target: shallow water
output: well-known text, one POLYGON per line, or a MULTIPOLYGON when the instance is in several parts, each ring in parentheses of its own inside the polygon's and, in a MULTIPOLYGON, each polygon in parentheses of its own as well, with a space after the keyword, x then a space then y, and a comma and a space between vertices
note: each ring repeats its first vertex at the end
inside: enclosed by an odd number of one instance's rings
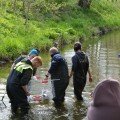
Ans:
MULTIPOLYGON (((55 108, 52 100, 47 101, 35 102, 31 102, 31 109, 30 118, 28 119, 35 120, 86 120, 86 116, 87 108, 88 107, 91 100, 91 99, 90 95, 94 88, 96 84, 100 81, 104 79, 112 78, 120 80, 120 58, 119 60, 118 55, 120 52, 120 31, 115 31, 117 32, 110 33, 102 37, 94 39, 91 39, 89 42, 87 41, 83 43, 83 50, 86 52, 89 57, 90 63, 90 67, 93 79, 93 83, 91 83, 87 82, 86 86, 83 92, 83 94, 84 102, 78 102, 74 97, 73 91, 72 78, 66 91, 66 95, 64 104, 62 108, 58 109, 55 108)), ((47 88, 49 91, 49 95, 52 97, 51 93, 50 84, 44 85, 41 84, 41 81, 46 73, 50 64, 50 57, 47 53, 45 54, 46 53, 42 54, 41 55, 43 59, 43 65, 42 67, 38 69, 37 75, 40 75, 41 79, 38 81, 32 81, 32 85, 31 92, 32 95, 40 95, 43 87, 47 88)), ((7 106, 7 108, 5 108, 1 100, 0 103, 0 120, 17 120, 19 119, 18 115, 17 117, 12 116, 10 110, 10 106, 8 98, 6 94, 5 93, 4 102, 7 106)), ((6 79, 10 70, 10 68, 11 64, 6 64, 0 68, 0 99, 1 99, 5 92, 5 87, 6 79)), ((69 71, 71 68, 71 58, 74 54, 73 48, 73 45, 71 45, 63 47, 61 52, 65 57, 68 63, 69 71)))

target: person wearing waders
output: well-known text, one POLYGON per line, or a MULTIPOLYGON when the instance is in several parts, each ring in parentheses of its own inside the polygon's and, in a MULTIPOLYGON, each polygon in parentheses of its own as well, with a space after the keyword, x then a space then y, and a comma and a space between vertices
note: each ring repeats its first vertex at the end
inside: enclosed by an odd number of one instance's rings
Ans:
POLYGON ((7 94, 10 100, 11 106, 11 110, 13 114, 17 114, 18 108, 20 108, 21 114, 22 118, 23 117, 28 114, 29 108, 29 104, 27 100, 27 96, 31 95, 30 94, 27 89, 27 85, 29 81, 30 80, 33 73, 31 72, 33 72, 33 68, 36 68, 42 65, 42 62, 41 57, 37 56, 32 59, 30 61, 29 59, 26 61, 22 61, 16 64, 13 69, 10 73, 7 80, 6 88, 7 94))
MULTIPOLYGON (((40 52, 38 49, 34 48, 28 53, 30 54, 26 55, 22 55, 17 58, 12 65, 11 70, 12 70, 17 63, 23 60, 24 61, 30 60, 36 56, 37 56, 41 53, 40 52)), ((31 89, 31 82, 30 80, 27 86, 29 92, 31 89)), ((37 71, 37 68, 33 68, 33 76, 35 76, 37 71)))
POLYGON ((65 95, 65 91, 68 85, 69 79, 68 68, 67 63, 64 57, 59 53, 57 48, 55 47, 51 47, 53 48, 50 48, 49 52, 51 56, 52 60, 51 58, 51 65, 49 69, 47 74, 46 75, 45 80, 48 80, 49 75, 51 75, 52 91, 53 96, 53 100, 55 104, 55 107, 60 107, 62 103, 63 103, 65 98, 64 99, 65 95))
POLYGON ((74 48, 75 54, 72 58, 72 67, 69 78, 69 80, 72 76, 73 74, 73 80, 74 90, 74 94, 77 99, 78 100, 79 100, 83 101, 82 92, 86 84, 87 76, 87 71, 89 75, 89 82, 92 82, 91 74, 89 68, 89 63, 88 56, 82 51, 81 50, 81 44, 80 42, 76 42, 74 45, 74 48))

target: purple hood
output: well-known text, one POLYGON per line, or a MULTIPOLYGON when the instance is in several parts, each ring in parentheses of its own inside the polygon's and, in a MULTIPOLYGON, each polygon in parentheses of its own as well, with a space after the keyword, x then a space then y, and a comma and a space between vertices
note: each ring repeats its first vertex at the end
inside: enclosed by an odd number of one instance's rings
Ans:
POLYGON ((109 80, 105 80, 97 84, 97 86, 95 88, 93 95, 93 100, 90 105, 88 109, 87 115, 88 119, 89 120, 120 120, 120 85, 118 81, 116 80, 111 79, 109 80))

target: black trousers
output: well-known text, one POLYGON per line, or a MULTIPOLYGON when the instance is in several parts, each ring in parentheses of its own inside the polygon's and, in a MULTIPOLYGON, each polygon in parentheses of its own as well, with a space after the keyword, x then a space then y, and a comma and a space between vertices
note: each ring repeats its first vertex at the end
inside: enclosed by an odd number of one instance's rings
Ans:
POLYGON ((64 103, 65 91, 69 83, 68 81, 65 82, 60 80, 58 81, 52 81, 52 86, 53 100, 54 102, 56 107, 62 106, 61 105, 63 101, 64 103))
POLYGON ((77 100, 83 100, 82 94, 82 90, 83 91, 86 84, 86 79, 81 79, 77 80, 79 79, 74 79, 73 83, 74 87, 74 95, 76 96, 77 100))
POLYGON ((27 97, 23 89, 13 84, 10 84, 6 86, 7 94, 10 100, 11 105, 11 109, 14 114, 16 114, 18 109, 19 108, 20 108, 21 114, 21 115, 25 116, 24 115, 28 114, 29 109, 29 107, 30 109, 29 104, 27 100, 27 97))

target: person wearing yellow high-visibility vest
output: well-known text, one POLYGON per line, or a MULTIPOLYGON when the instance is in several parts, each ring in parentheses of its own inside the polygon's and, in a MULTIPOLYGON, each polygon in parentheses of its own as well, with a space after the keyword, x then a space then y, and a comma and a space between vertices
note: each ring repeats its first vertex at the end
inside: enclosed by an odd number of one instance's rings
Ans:
POLYGON ((34 68, 38 67, 42 65, 42 62, 41 57, 37 56, 33 58, 33 59, 25 61, 22 61, 16 64, 13 69, 10 73, 8 78, 7 80, 6 91, 7 89, 7 94, 10 100, 12 113, 15 114, 17 114, 17 111, 20 106, 21 114, 23 116, 25 115, 28 114, 29 108, 29 104, 27 100, 27 96, 31 95, 30 94, 27 90, 27 85, 30 80, 33 73, 31 72, 33 72, 33 68, 34 68))
MULTIPOLYGON (((40 51, 36 48, 35 48, 31 50, 28 55, 22 55, 17 58, 13 63, 11 69, 12 70, 17 63, 23 60, 28 60, 29 59, 30 60, 36 56, 39 56, 40 55, 40 51)), ((33 71, 33 75, 36 75, 37 69, 38 68, 34 68, 33 71)))

